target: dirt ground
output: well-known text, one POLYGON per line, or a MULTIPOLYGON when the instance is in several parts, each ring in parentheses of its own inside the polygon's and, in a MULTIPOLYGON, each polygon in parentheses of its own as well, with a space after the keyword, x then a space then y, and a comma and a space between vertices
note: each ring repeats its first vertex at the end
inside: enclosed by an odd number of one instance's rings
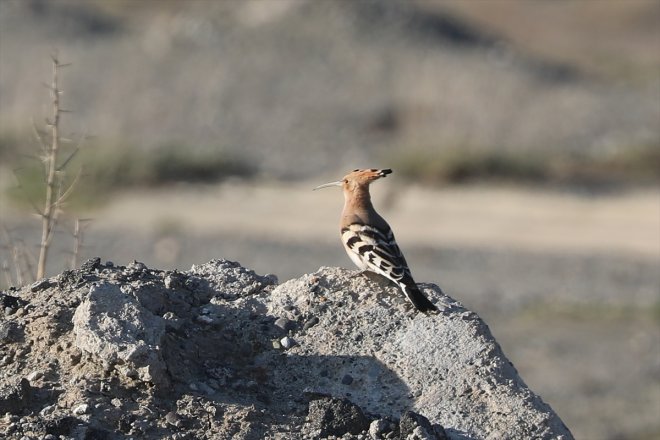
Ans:
MULTIPOLYGON (((660 284, 657 268, 660 261, 660 198, 654 189, 595 195, 552 191, 476 187, 429 189, 396 187, 386 180, 373 191, 375 205, 392 226, 418 282, 435 282, 484 318, 525 381, 553 407, 579 439, 635 439, 660 438, 660 390, 657 380, 660 374, 660 322, 657 315, 660 284)), ((219 257, 238 261, 262 274, 275 273, 281 281, 315 271, 321 265, 351 267, 338 241, 337 223, 342 203, 341 192, 330 189, 312 193, 311 187, 337 177, 327 176, 316 183, 259 185, 236 183, 204 187, 180 187, 121 195, 104 209, 88 215, 95 218, 87 230, 81 260, 94 255, 123 265, 134 259, 163 268, 184 268, 219 257)), ((51 270, 54 274, 67 265, 71 238, 63 231, 57 238, 51 270)), ((16 227, 11 230, 28 238, 35 236, 32 227, 16 227)))

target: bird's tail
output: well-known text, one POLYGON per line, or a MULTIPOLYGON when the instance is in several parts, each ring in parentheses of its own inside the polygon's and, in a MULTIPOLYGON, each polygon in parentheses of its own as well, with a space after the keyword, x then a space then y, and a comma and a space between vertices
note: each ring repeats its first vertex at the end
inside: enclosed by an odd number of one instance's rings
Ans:
POLYGON ((438 311, 437 307, 422 293, 413 280, 406 280, 399 283, 400 287, 406 296, 412 303, 417 310, 424 313, 437 313, 438 311))

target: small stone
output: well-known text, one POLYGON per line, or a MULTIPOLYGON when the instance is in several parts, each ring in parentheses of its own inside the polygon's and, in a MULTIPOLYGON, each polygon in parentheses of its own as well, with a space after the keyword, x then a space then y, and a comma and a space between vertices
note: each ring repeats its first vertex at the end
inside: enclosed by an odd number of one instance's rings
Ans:
POLYGON ((277 350, 281 349, 282 347, 282 346, 278 340, 273 340, 272 343, 273 348, 277 350))
POLYGON ((200 323, 207 324, 211 324, 214 322, 214 318, 210 316, 206 315, 198 315, 195 320, 200 323))
POLYGON ((118 408, 122 407, 122 403, 120 399, 116 398, 113 398, 110 403, 115 407, 118 408))
POLYGON ((40 371, 33 371, 26 377, 29 382, 33 382, 43 377, 43 373, 40 371))
POLYGON ((281 344, 283 348, 288 349, 292 347, 297 344, 296 343, 295 340, 287 336, 285 337, 284 337, 280 340, 280 344, 281 344))
POLYGON ((353 382, 353 378, 351 375, 347 374, 345 375, 344 375, 341 381, 341 383, 345 385, 349 385, 353 382))
POLYGON ((43 440, 56 440, 56 437, 52 434, 46 434, 43 438, 43 440))
POLYGON ((279 328, 285 331, 288 331, 292 329, 295 325, 295 323, 286 318, 282 317, 280 317, 275 321, 274 325, 279 328))
POLYGON ((51 282, 50 279, 46 278, 41 280, 40 280, 33 283, 30 287, 30 291, 33 292, 37 292, 45 289, 51 286, 51 282))
POLYGON ((388 430, 389 424, 386 420, 382 419, 378 419, 371 422, 369 429, 369 434, 373 439, 377 439, 382 438, 384 433, 388 430))
POLYGON ((55 405, 57 404, 53 404, 51 405, 45 406, 39 413, 42 417, 53 413, 57 406, 55 405))
POLYGON ((85 403, 83 403, 73 408, 72 413, 75 415, 82 415, 87 413, 89 409, 89 405, 85 403))
POLYGON ((316 316, 314 316, 312 317, 306 321, 303 327, 303 330, 307 330, 319 323, 319 318, 316 316))
POLYGON ((180 427, 183 423, 181 419, 176 413, 171 411, 166 414, 165 419, 168 424, 176 427, 180 427))

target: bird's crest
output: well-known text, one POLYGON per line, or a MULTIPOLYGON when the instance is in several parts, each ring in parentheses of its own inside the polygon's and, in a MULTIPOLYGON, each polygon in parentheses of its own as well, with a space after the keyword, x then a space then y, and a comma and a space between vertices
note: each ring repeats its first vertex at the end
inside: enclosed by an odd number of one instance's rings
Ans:
POLYGON ((358 183, 368 183, 378 179, 382 177, 386 177, 388 174, 392 173, 392 169, 356 169, 344 177, 344 180, 354 181, 358 183))
POLYGON ((327 183, 314 188, 315 190, 331 186, 340 186, 346 188, 354 188, 366 185, 380 178, 385 177, 393 171, 390 169, 355 169, 340 180, 339 181, 327 183))

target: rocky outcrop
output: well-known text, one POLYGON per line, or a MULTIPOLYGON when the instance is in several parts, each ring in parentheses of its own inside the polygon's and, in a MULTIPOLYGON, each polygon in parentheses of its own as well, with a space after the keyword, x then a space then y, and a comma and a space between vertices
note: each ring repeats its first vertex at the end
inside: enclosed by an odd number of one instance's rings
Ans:
POLYGON ((77 438, 274 438, 291 439, 336 437, 349 438, 455 439, 508 438, 571 439, 571 434, 551 408, 525 385, 480 318, 431 284, 420 287, 443 311, 431 317, 414 312, 396 288, 379 279, 339 268, 326 268, 279 285, 274 275, 261 276, 228 260, 215 260, 185 272, 151 270, 138 262, 122 268, 96 259, 86 263, 80 270, 66 272, 41 283, 1 293, 5 306, 0 354, 0 406, 7 413, 0 425, 0 434, 10 438, 55 438, 60 434, 77 438))

